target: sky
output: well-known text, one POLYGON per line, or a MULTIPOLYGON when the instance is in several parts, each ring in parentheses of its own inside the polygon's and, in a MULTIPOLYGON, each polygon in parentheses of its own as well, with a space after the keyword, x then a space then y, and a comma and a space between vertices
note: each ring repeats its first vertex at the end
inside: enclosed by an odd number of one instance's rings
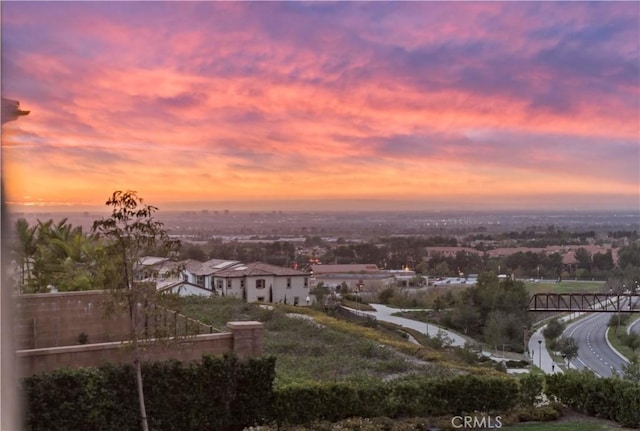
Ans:
POLYGON ((18 101, 31 114, 2 126, 2 171, 6 200, 16 209, 101 206, 114 190, 134 190, 148 202, 161 208, 201 208, 235 204, 275 209, 493 209, 639 209, 640 198, 640 2, 20 2, 2 1, 2 95, 18 101))

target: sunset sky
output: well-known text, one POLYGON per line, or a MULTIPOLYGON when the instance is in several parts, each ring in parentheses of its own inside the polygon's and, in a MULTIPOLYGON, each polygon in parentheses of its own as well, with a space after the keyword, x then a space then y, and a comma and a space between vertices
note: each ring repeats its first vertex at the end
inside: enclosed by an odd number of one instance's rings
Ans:
POLYGON ((640 185, 640 2, 551 2, 440 2, 280 2, 109 2, 2 2, 2 95, 17 100, 30 115, 2 126, 2 172, 7 200, 17 209, 101 205, 114 190, 133 189, 156 206, 202 208, 242 201, 245 206, 308 209, 426 209, 639 209, 640 185))

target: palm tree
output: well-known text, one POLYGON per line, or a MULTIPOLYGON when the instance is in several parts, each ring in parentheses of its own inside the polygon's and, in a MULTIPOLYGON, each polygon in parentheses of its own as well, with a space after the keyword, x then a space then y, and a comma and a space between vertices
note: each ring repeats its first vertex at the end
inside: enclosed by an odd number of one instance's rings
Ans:
POLYGON ((22 292, 25 285, 32 276, 32 273, 30 265, 37 248, 36 239, 36 232, 37 226, 30 226, 26 219, 21 218, 16 221, 16 229, 18 237, 17 249, 21 266, 20 269, 20 292, 22 292))

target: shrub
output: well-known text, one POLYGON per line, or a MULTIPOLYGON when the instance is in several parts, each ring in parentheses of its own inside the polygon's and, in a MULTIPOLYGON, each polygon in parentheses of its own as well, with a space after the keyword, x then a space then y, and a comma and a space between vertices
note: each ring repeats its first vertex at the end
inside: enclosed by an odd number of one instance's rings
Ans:
POLYGON ((586 414, 607 419, 613 420, 627 427, 640 427, 640 386, 632 382, 616 379, 604 379, 596 377, 593 373, 572 371, 562 374, 546 375, 547 394, 550 398, 554 398, 566 405, 586 414))
POLYGON ((378 297, 378 301, 383 304, 389 304, 389 303, 391 299, 394 295, 395 290, 391 287, 388 287, 379 292, 378 297))
POLYGON ((419 378, 406 381, 383 383, 368 383, 355 386, 336 383, 325 384, 321 383, 294 385, 276 389, 274 415, 273 420, 279 424, 306 424, 320 420, 336 421, 354 416, 367 417, 377 416, 400 417, 409 417, 413 416, 428 417, 479 411, 504 411, 514 406, 518 398, 518 382, 512 378, 484 377, 469 375, 442 380, 419 378))
MULTIPOLYGON (((145 398, 150 428, 166 431, 187 429, 192 430, 222 430, 241 429, 245 426, 263 422, 270 412, 275 362, 273 358, 254 359, 242 364, 234 357, 213 358, 204 356, 202 363, 182 364, 178 361, 152 362, 143 364, 145 398)), ((25 424, 27 430, 139 430, 139 414, 133 366, 111 366, 97 368, 65 369, 29 377, 23 380, 25 399, 25 424)))
POLYGON ((517 408, 508 414, 507 421, 515 423, 520 422, 547 422, 555 420, 562 416, 562 407, 556 403, 549 404, 536 407, 523 407, 517 408))
POLYGON ((540 375, 527 373, 519 377, 519 383, 520 387, 519 392, 519 405, 526 407, 536 406, 541 401, 544 387, 544 378, 540 375))

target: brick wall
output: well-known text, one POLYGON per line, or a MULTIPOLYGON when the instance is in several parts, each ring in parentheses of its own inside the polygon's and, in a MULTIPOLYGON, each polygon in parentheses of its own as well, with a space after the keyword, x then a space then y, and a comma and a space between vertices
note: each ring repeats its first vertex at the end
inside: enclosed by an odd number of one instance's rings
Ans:
MULTIPOLYGON (((118 342, 104 343, 22 350, 17 352, 19 372, 21 376, 25 376, 53 370, 64 367, 95 367, 111 363, 116 364, 133 363, 133 351, 129 343, 118 342)), ((181 361, 196 361, 201 359, 203 355, 221 355, 233 352, 233 333, 220 333, 216 334, 204 334, 178 340, 163 340, 159 343, 149 344, 143 347, 143 361, 159 361, 171 359, 177 359, 181 361)))
POLYGON ((80 333, 85 333, 90 343, 98 343, 128 339, 128 317, 122 314, 107 313, 106 301, 111 298, 102 291, 83 291, 81 292, 69 292, 23 295, 17 295, 15 302, 16 306, 15 323, 16 345, 18 349, 27 349, 74 345, 79 344, 78 339, 80 333))
MULTIPOLYGON (((127 315, 105 315, 104 306, 105 295, 102 291, 23 295, 17 297, 16 329, 18 350, 17 355, 18 371, 21 377, 65 367, 98 366, 110 363, 133 363, 133 353, 128 342, 110 340, 126 340, 128 331, 127 315), (82 332, 88 335, 90 344, 79 345, 77 336, 82 332)), ((148 342, 144 349, 143 361, 175 359, 183 361, 200 360, 203 355, 235 354, 240 358, 247 358, 261 355, 263 351, 263 326, 261 322, 228 322, 229 332, 196 335, 148 342)))

